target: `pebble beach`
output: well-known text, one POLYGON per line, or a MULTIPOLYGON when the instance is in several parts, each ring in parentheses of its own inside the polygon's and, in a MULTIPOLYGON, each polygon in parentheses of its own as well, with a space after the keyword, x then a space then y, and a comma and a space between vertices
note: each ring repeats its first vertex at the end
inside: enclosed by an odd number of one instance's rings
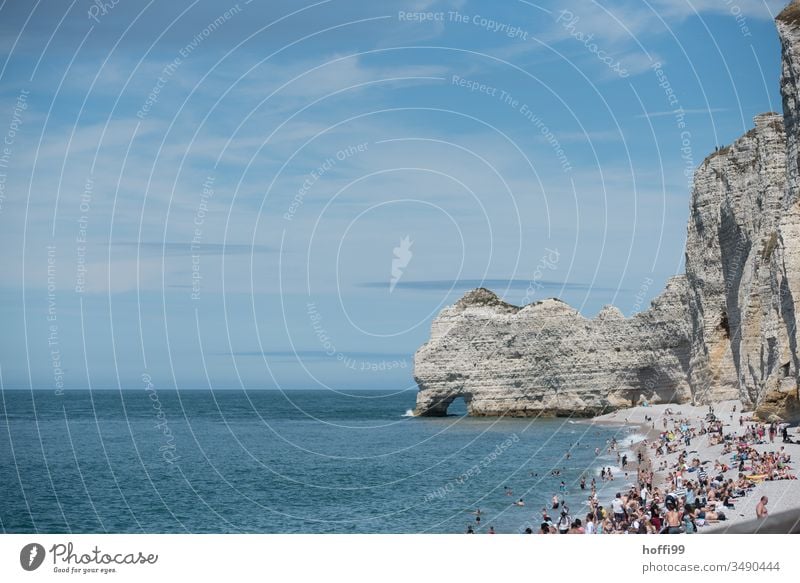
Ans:
MULTIPOLYGON (((639 406, 596 417, 592 420, 592 424, 607 425, 640 426, 643 435, 647 435, 647 441, 633 446, 643 452, 652 466, 654 474, 653 484, 664 488, 670 472, 677 468, 680 454, 685 451, 689 459, 696 458, 702 461, 705 468, 712 468, 717 462, 729 466, 726 471, 716 472, 709 470, 710 475, 722 474, 726 480, 730 479, 737 480, 740 472, 730 453, 724 453, 724 443, 713 443, 710 434, 696 435, 687 447, 680 446, 676 451, 656 457, 652 445, 658 441, 666 426, 672 427, 676 420, 686 420, 691 428, 696 430, 705 423, 709 412, 709 406, 662 404, 658 405, 639 406)), ((733 507, 725 511, 726 520, 700 527, 697 532, 724 532, 732 526, 756 518, 756 506, 763 495, 769 498, 768 509, 771 515, 786 512, 796 512, 800 519, 800 481, 793 479, 759 481, 743 496, 736 499, 733 507)), ((751 413, 744 411, 741 403, 737 401, 726 401, 713 404, 714 415, 722 424, 723 434, 743 435, 746 427, 761 424, 751 418, 751 413)), ((788 434, 793 443, 784 443, 779 432, 772 443, 766 438, 766 443, 755 443, 751 446, 759 453, 782 451, 792 459, 789 469, 791 475, 797 476, 797 464, 800 457, 800 433, 796 426, 789 426, 788 434)))

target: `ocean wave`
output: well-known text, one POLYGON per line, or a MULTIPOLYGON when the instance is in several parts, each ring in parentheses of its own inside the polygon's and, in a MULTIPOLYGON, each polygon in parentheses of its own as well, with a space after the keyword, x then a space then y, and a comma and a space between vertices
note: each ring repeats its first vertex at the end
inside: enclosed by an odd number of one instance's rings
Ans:
POLYGON ((413 417, 414 415, 414 414, 413 410, 409 409, 401 416, 404 417, 413 417))
POLYGON ((621 446, 626 447, 630 447, 641 442, 647 438, 647 436, 639 433, 635 433, 624 438, 619 442, 621 446))

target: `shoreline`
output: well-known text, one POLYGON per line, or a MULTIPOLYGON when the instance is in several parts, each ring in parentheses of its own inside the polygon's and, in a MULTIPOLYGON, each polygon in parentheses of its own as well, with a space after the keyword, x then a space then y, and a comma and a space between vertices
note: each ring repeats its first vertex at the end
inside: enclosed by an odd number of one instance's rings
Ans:
MULTIPOLYGON (((609 427, 640 427, 647 440, 647 447, 631 447, 643 451, 645 460, 653 469, 653 485, 663 489, 668 474, 675 468, 680 452, 686 450, 690 457, 697 457, 703 462, 731 464, 731 454, 723 454, 723 444, 709 445, 709 434, 699 435, 693 438, 689 447, 679 447, 678 451, 657 457, 649 445, 658 441, 663 430, 665 418, 671 429, 673 419, 688 419, 695 428, 708 412, 708 406, 665 404, 654 405, 633 407, 594 417, 589 423, 609 427), (658 462, 667 462, 667 470, 658 470, 658 462)), ((768 508, 770 515, 781 513, 794 513, 800 517, 800 480, 777 480, 773 481, 761 481, 744 496, 736 500, 733 509, 725 509, 726 520, 700 527, 698 533, 724 533, 729 527, 755 519, 755 508, 761 496, 767 496, 769 500, 768 508)), ((742 404, 738 401, 724 401, 713 404, 714 412, 722 422, 724 433, 742 434, 748 426, 761 421, 745 420, 742 426, 739 418, 751 419, 752 412, 742 411, 742 404)), ((783 443, 779 434, 773 443, 752 445, 759 453, 783 450, 791 456, 791 473, 797 477, 800 460, 800 428, 792 426, 789 433, 795 443, 783 443)), ((738 479, 738 468, 733 467, 724 472, 709 472, 710 476, 721 473, 727 479, 738 479)))

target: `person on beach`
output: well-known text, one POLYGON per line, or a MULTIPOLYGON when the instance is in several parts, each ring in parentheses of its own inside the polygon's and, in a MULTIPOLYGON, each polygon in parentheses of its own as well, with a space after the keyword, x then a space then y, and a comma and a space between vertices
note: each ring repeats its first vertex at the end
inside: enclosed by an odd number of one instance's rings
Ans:
POLYGON ((703 487, 707 486, 708 482, 708 475, 706 471, 702 466, 698 473, 698 481, 701 487, 703 487))
POLYGON ((567 534, 571 528, 572 524, 571 518, 566 511, 562 511, 559 521, 557 526, 559 534, 567 534))
POLYGON ((622 500, 621 493, 618 492, 614 498, 611 503, 612 512, 614 517, 614 522, 618 524, 624 520, 625 516, 624 505, 622 500))
POLYGON ((568 534, 585 534, 585 531, 583 527, 580 519, 575 519, 572 523, 568 532, 568 534))
POLYGON ((613 525, 611 520, 608 516, 601 521, 598 525, 598 534, 612 534, 614 531, 613 525))
POLYGON ((595 512, 596 516, 596 520, 598 524, 607 518, 607 512, 605 508, 601 505, 598 505, 595 512))
POLYGON ((596 531, 594 517, 591 513, 586 515, 586 525, 584 531, 585 534, 595 534, 596 531))
POLYGON ((658 505, 654 502, 651 507, 650 518, 650 522, 653 528, 655 534, 661 531, 663 524, 659 512, 658 505))
POLYGON ((684 532, 688 534, 692 534, 697 532, 697 528, 695 515, 693 506, 688 503, 684 505, 684 509, 682 519, 683 526, 684 532))
POLYGON ((767 518, 768 514, 767 506, 768 500, 768 496, 762 496, 756 508, 756 517, 759 519, 763 519, 767 518))
POLYGON ((674 505, 667 506, 668 510, 665 517, 666 521, 666 534, 679 534, 682 532, 681 527, 681 516, 677 509, 674 505))

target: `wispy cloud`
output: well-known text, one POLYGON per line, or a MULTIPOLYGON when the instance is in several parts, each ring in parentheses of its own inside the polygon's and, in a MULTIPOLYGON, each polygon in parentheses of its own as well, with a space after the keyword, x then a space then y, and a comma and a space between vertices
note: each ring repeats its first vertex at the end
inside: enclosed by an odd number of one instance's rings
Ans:
MULTIPOLYGON (((395 288, 419 291, 438 291, 457 290, 462 291, 482 287, 492 289, 496 291, 507 290, 524 290, 534 284, 539 289, 579 291, 599 291, 608 292, 623 291, 616 288, 609 288, 583 283, 536 280, 535 284, 529 280, 519 279, 460 279, 456 280, 423 280, 398 282, 395 288)), ((389 289, 391 283, 387 280, 386 282, 365 282, 357 285, 358 287, 375 289, 389 289)))
MULTIPOLYGON (((263 357, 280 360, 285 360, 292 361, 297 359, 306 360, 328 360, 332 358, 331 354, 324 351, 316 350, 303 350, 289 351, 283 350, 261 351, 255 350, 253 351, 245 351, 217 352, 212 354, 219 356, 258 357, 263 357)), ((382 359, 387 360, 398 360, 411 358, 411 354, 400 352, 368 352, 355 350, 351 351, 341 349, 341 353, 351 358, 369 360, 378 360, 382 359)))
MULTIPOLYGON (((730 110, 727 108, 699 108, 695 109, 682 109, 683 113, 690 115, 701 115, 725 112, 730 110)), ((638 119, 653 118, 675 116, 675 110, 669 110, 667 111, 660 111, 650 112, 643 114, 638 114, 634 117, 638 119)))
POLYGON ((136 248, 149 255, 179 256, 188 255, 247 255, 263 253, 274 253, 278 251, 277 247, 255 244, 256 245, 232 243, 212 243, 202 242, 193 248, 189 242, 146 242, 124 241, 112 243, 114 247, 136 248))
POLYGON ((631 75, 646 73, 654 61, 667 62, 665 57, 653 53, 652 38, 660 36, 675 35, 677 26, 687 21, 712 15, 736 19, 739 26, 746 25, 746 20, 759 21, 772 20, 785 4, 785 0, 739 0, 732 2, 717 0, 654 0, 648 3, 637 0, 619 0, 613 3, 592 1, 553 9, 553 21, 547 24, 538 36, 546 44, 558 44, 559 50, 565 50, 568 57, 590 65, 595 65, 603 78, 609 77, 608 71, 601 69, 602 65, 589 48, 621 63, 631 75), (569 50, 571 44, 575 50, 569 50))

